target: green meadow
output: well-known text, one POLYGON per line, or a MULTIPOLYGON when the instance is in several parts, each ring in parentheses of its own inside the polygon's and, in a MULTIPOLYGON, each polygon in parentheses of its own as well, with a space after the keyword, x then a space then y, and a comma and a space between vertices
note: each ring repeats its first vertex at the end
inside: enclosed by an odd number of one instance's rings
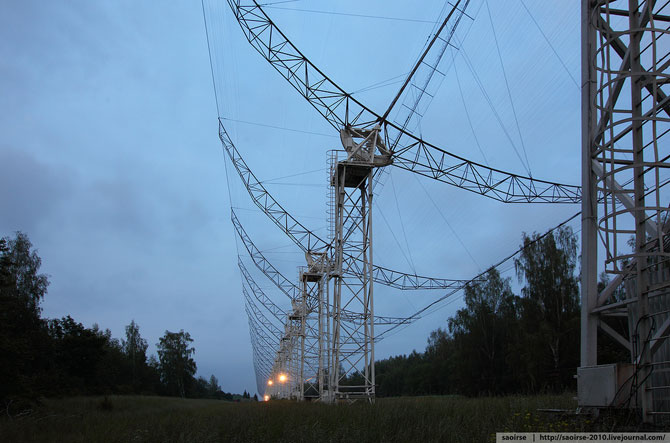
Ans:
POLYGON ((588 431, 637 430, 634 418, 629 413, 604 414, 597 418, 576 413, 574 393, 555 396, 468 398, 458 397, 411 397, 378 399, 375 405, 364 403, 330 405, 284 401, 258 402, 229 402, 213 400, 133 396, 84 397, 44 400, 21 413, 5 414, 0 420, 0 441, 7 442, 321 442, 478 442, 495 441, 495 432, 572 431, 588 431))

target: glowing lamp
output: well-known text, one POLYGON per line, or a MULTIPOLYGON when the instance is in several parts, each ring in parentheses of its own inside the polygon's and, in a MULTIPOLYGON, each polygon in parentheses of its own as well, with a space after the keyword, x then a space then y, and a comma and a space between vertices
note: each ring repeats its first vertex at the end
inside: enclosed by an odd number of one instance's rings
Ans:
POLYGON ((273 381, 271 379, 267 381, 268 386, 269 385, 273 385, 273 381))
POLYGON ((279 381, 283 383, 284 382, 288 379, 287 378, 285 374, 281 374, 279 377, 279 381))
POLYGON ((265 402, 269 401, 270 397, 269 395, 264 395, 264 401, 267 401, 265 402))

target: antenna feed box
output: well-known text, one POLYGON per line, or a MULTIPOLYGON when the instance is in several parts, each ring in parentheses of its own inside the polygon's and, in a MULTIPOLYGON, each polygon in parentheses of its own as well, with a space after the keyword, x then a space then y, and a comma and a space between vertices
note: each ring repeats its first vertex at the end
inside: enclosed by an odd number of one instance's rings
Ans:
POLYGON ((581 407, 606 407, 619 406, 627 401, 631 393, 631 386, 635 369, 633 364, 616 363, 618 364, 611 364, 582 367, 577 368, 578 404, 581 407))

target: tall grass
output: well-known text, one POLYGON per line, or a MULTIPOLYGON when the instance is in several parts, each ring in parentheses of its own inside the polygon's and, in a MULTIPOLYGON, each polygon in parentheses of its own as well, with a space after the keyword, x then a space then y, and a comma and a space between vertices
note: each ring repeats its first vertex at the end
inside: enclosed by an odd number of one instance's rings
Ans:
POLYGON ((45 400, 43 405, 31 413, 18 417, 0 419, 0 442, 198 442, 412 442, 476 442, 494 441, 494 432, 511 431, 586 431, 599 429, 603 425, 573 414, 548 414, 537 409, 548 408, 575 410, 576 404, 571 395, 551 396, 486 398, 428 397, 378 399, 375 405, 364 403, 330 405, 284 401, 233 403, 211 400, 197 400, 157 397, 120 396, 56 399, 45 400))

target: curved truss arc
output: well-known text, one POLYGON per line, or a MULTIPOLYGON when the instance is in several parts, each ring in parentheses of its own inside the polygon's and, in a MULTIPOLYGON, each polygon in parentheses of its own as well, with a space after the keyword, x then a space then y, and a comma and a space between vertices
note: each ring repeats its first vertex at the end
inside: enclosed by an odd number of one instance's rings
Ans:
POLYGON ((247 313, 249 330, 252 347, 252 354, 258 392, 263 392, 262 389, 264 382, 269 376, 272 370, 272 364, 269 360, 270 356, 276 355, 277 350, 275 346, 261 343, 266 341, 265 339, 261 340, 258 329, 245 306, 245 310, 247 313))
POLYGON ((252 355, 255 367, 261 369, 257 373, 257 386, 260 387, 264 385, 263 380, 267 380, 272 371, 272 364, 270 360, 272 356, 276 355, 277 351, 272 347, 265 343, 266 339, 261 332, 257 330, 257 326, 250 317, 248 323, 250 330, 250 334, 252 342, 252 355))
POLYGON ((506 203, 579 203, 581 199, 581 186, 561 184, 514 174, 480 164, 451 153, 425 141, 376 113, 341 88, 306 58, 272 21, 256 1, 227 0, 248 42, 338 131, 351 126, 370 128, 378 124, 384 127, 387 146, 390 142, 398 147, 393 153, 393 164, 397 167, 506 203))
POLYGON ((264 274, 291 300, 298 300, 302 291, 278 271, 262 254, 253 243, 239 221, 234 211, 231 208, 231 220, 236 231, 239 237, 242 241, 253 262, 258 268, 264 274))
POLYGON ((245 281, 258 301, 278 320, 282 323, 285 321, 287 313, 270 299, 261 289, 256 283, 244 265, 240 257, 238 257, 238 266, 243 276, 245 281))
MULTIPOLYGON (((262 184, 250 169, 235 146, 220 119, 219 122, 219 137, 225 150, 254 203, 265 214, 300 248, 306 253, 324 252, 331 248, 331 244, 322 239, 307 228, 284 209, 262 184)), ((467 280, 447 279, 414 275, 405 273, 376 265, 373 265, 373 280, 378 283, 401 290, 432 289, 454 289, 463 287, 467 280)), ((235 215, 233 223, 236 227, 240 223, 235 215)), ((346 260, 356 262, 355 257, 347 256, 346 260)))
MULTIPOLYGON (((241 225, 233 210, 231 210, 233 224, 238 234, 254 263, 290 300, 299 300, 298 296, 301 292, 301 289, 292 283, 281 274, 262 254, 253 243, 241 225)), ((403 317, 379 316, 375 315, 375 325, 389 325, 404 324, 419 319, 420 317, 414 317, 409 320, 403 317)), ((364 314, 344 310, 342 314, 344 320, 353 323, 361 322, 364 318, 364 314)))
MULTIPOLYGON (((249 307, 245 305, 245 310, 247 314, 249 320, 254 326, 254 330, 258 335, 258 336, 264 343, 268 348, 274 349, 275 345, 272 334, 271 335, 258 324, 258 321, 251 311, 250 313, 249 307)), ((276 341, 279 342, 280 338, 276 341)))
POLYGON ((252 311, 257 320, 263 325, 267 332, 278 340, 281 338, 282 333, 280 329, 269 319, 263 313, 253 300, 246 289, 246 288, 243 284, 242 289, 244 297, 252 311))

